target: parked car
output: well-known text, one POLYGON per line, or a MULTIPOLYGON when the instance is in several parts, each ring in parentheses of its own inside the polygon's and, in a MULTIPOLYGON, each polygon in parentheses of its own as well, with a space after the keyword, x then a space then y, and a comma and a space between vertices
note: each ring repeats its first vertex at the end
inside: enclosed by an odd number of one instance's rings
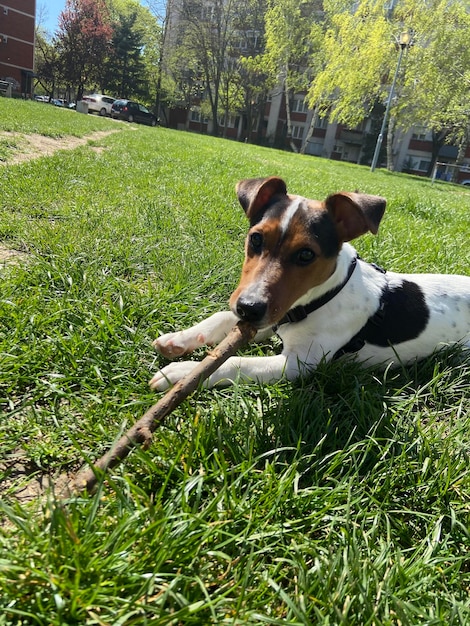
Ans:
POLYGON ((69 106, 68 100, 56 98, 53 98, 49 100, 50 104, 51 104, 58 107, 63 107, 68 108, 69 106))
POLYGON ((111 116, 111 108, 116 98, 101 94, 90 94, 82 97, 82 101, 88 102, 88 112, 95 112, 102 116, 111 116))
POLYGON ((133 122, 147 124, 151 126, 156 126, 157 120, 154 114, 149 111, 145 106, 134 101, 121 99, 114 102, 111 108, 111 117, 114 119, 121 119, 133 122))
POLYGON ((462 180, 460 184, 467 186, 470 186, 470 179, 464 179, 466 180, 462 180))

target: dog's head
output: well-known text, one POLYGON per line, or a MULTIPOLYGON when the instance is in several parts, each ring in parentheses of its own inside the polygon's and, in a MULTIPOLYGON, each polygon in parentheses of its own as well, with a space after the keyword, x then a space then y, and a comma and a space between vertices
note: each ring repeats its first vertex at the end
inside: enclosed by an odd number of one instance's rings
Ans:
POLYGON ((376 234, 385 209, 386 201, 380 197, 356 193, 339 192, 331 195, 324 201, 318 201, 288 194, 285 182, 276 176, 264 179, 250 179, 239 182, 236 188, 238 198, 250 222, 250 229, 246 240, 245 259, 239 285, 230 298, 230 307, 236 315, 260 328, 275 324, 284 316, 294 303, 311 289, 325 282, 334 271, 337 257, 343 242, 351 240, 369 231, 376 234))

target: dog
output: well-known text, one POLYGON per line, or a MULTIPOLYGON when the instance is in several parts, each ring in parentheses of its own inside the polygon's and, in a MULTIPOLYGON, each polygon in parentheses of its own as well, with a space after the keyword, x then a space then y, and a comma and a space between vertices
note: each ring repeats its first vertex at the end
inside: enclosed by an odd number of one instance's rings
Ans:
MULTIPOLYGON (((348 242, 368 232, 376 235, 385 210, 386 200, 377 196, 347 192, 333 193, 322 202, 287 193, 286 183, 279 177, 239 181, 235 191, 250 223, 239 285, 230 297, 230 311, 218 312, 189 329, 162 335, 153 344, 160 353, 170 359, 184 355, 203 345, 218 344, 239 320, 249 321, 258 331, 255 339, 264 340, 275 332, 283 342, 282 353, 272 356, 231 357, 204 382, 206 387, 231 383, 236 380, 272 383, 283 378, 293 380, 314 370, 321 360, 331 361, 351 352, 362 362, 371 365, 405 364, 432 354, 437 349, 456 343, 470 347, 470 276, 392 273, 363 261, 348 242)), ((195 365, 193 361, 173 362, 157 372, 149 384, 155 390, 162 391, 190 372, 195 365)))

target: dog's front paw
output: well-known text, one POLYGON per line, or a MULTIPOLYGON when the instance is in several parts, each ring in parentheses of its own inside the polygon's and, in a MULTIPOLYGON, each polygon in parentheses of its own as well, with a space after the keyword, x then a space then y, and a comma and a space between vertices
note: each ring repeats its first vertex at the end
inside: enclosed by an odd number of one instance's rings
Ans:
POLYGON ((153 346, 166 358, 173 359, 193 351, 204 344, 204 336, 200 333, 192 337, 188 331, 178 331, 180 332, 168 333, 160 336, 153 342, 153 346))
POLYGON ((197 364, 197 362, 191 361, 183 361, 181 362, 171 363, 157 372, 149 382, 150 387, 155 391, 164 391, 177 382, 192 371, 197 364))

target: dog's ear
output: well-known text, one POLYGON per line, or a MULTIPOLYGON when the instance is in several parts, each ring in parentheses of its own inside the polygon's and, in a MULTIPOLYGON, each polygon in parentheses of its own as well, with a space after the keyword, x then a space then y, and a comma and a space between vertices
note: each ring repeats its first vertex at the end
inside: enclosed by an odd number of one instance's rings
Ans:
POLYGON ((383 197, 356 193, 351 193, 341 192, 329 196, 326 200, 326 206, 335 221, 339 236, 342 241, 349 241, 369 231, 374 234, 377 234, 380 222, 383 216, 386 205, 386 201, 383 197))
POLYGON ((285 182, 281 179, 277 177, 270 177, 261 179, 248 179, 240 181, 236 186, 236 191, 238 199, 248 218, 252 220, 261 209, 266 206, 273 196, 280 194, 286 194, 287 190, 285 182))

